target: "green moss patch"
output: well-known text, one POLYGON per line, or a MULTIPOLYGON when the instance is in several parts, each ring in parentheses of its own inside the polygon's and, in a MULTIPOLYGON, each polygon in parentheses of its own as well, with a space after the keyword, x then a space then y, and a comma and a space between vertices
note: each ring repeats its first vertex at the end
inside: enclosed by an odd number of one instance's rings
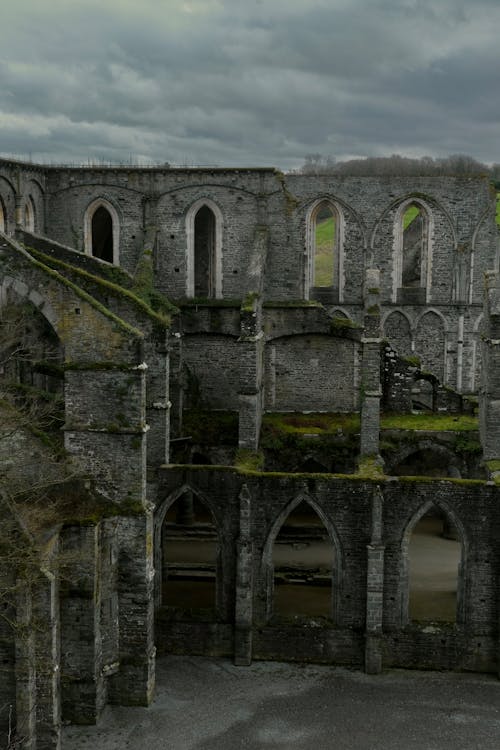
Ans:
POLYGON ((240 448, 236 453, 235 460, 235 467, 240 471, 261 471, 264 465, 264 456, 262 452, 249 449, 240 448))
POLYGON ((283 433, 308 434, 308 433, 321 434, 352 434, 360 431, 360 415, 356 413, 297 413, 269 413, 264 415, 263 420, 263 428, 270 427, 283 433))
POLYGON ((61 269, 99 286, 116 297, 123 297, 136 307, 140 309, 142 313, 152 318, 163 326, 169 326, 171 321, 170 315, 178 312, 177 308, 173 305, 162 295, 138 284, 133 291, 92 273, 31 248, 27 247, 26 250, 33 256, 40 259, 43 263, 61 269), (153 299, 157 307, 153 308, 153 299))
POLYGON ((432 431, 477 431, 479 428, 478 420, 476 416, 461 414, 433 414, 386 414, 381 416, 381 429, 394 429, 409 430, 432 431))

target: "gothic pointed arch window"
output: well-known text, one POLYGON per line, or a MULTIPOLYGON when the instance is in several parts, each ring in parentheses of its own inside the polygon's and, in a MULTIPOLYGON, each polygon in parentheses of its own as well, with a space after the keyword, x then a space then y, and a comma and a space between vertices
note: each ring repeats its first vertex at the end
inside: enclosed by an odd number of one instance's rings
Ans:
POLYGON ((277 521, 266 545, 264 556, 267 572, 267 618, 274 623, 289 621, 305 624, 312 619, 320 618, 330 622, 338 622, 338 603, 340 587, 340 560, 336 540, 332 538, 332 532, 325 524, 325 520, 306 499, 291 505, 277 521))
POLYGON ((410 621, 421 622, 437 622, 462 623, 464 618, 465 559, 463 531, 453 517, 439 506, 429 503, 410 521, 403 537, 402 558, 403 577, 402 616, 403 624, 410 621))
POLYGON ((344 223, 342 212, 334 202, 328 199, 321 199, 312 205, 306 217, 306 252, 307 256, 305 294, 306 298, 312 298, 327 302, 343 302, 343 245, 344 223))
POLYGON ((84 219, 84 245, 86 253, 101 260, 118 265, 119 261, 119 218, 115 208, 107 201, 98 199, 88 206, 84 219))
POLYGON ((187 262, 186 295, 189 297, 218 298, 222 297, 222 242, 223 218, 219 207, 208 199, 201 199, 189 208, 186 218, 187 246, 187 262))
POLYGON ((29 195, 24 203, 23 220, 23 227, 29 232, 35 232, 35 211, 33 202, 31 197, 29 195))
POLYGON ((216 618, 218 598, 220 558, 220 544, 215 520, 211 511, 194 492, 186 488, 170 506, 167 511, 161 525, 159 540, 160 546, 160 569, 158 573, 161 577, 160 605, 176 611, 181 619, 210 620, 216 618))
POLYGON ((432 264, 432 213, 423 200, 411 198, 403 202, 396 211, 394 231, 393 256, 393 290, 392 301, 403 303, 425 303, 430 301, 431 276, 432 264))

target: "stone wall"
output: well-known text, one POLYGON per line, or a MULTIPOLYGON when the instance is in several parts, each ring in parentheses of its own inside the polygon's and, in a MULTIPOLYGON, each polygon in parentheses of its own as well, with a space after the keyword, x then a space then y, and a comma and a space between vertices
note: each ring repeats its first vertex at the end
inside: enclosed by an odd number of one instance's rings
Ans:
MULTIPOLYGON (((188 486, 212 510, 218 529, 223 573, 218 583, 221 606, 215 622, 176 622, 159 613, 157 644, 160 651, 238 654, 241 631, 235 630, 235 641, 228 637, 228 626, 233 622, 235 601, 245 593, 234 588, 235 542, 239 537, 240 498, 245 491, 250 499, 248 538, 252 540, 252 556, 246 558, 246 574, 236 586, 251 586, 250 603, 247 606, 247 642, 253 642, 253 658, 314 661, 360 667, 365 663, 365 646, 375 632, 380 648, 381 666, 452 668, 472 671, 496 671, 498 642, 498 548, 491 531, 499 522, 496 489, 483 481, 402 478, 383 481, 263 473, 260 477, 220 469, 173 467, 162 472, 161 495, 171 503, 177 488, 188 486), (333 583, 334 615, 331 623, 285 625, 273 621, 272 544, 289 512, 304 500, 318 513, 328 531, 336 561, 333 583), (432 627, 408 620, 408 536, 416 521, 431 505, 441 509, 461 532, 462 552, 458 621, 452 630, 447 624, 433 623, 432 627), (369 550, 378 549, 382 565, 374 569, 369 550), (366 584, 373 579, 381 596, 373 598, 373 587, 366 584), (478 518, 487 516, 489 524, 478 523, 478 518), (373 527, 377 511, 381 521, 373 527), (369 627, 379 622, 374 632, 369 627)), ((158 523, 162 522, 162 503, 157 512, 158 523)))

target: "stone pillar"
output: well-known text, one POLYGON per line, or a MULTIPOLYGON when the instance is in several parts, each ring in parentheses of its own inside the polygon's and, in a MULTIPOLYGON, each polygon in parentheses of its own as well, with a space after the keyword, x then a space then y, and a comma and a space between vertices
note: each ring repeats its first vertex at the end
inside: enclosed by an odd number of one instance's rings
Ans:
POLYGON ((165 339, 160 341, 151 340, 145 346, 145 358, 148 364, 146 379, 146 421, 149 427, 147 439, 147 466, 156 467, 169 462, 169 434, 170 414, 169 387, 169 365, 167 333, 165 339))
MULTIPOLYGON (((182 335, 180 331, 174 331, 169 338, 169 399, 171 404, 170 411, 170 425, 171 435, 177 438, 182 436, 183 426, 182 419, 184 404, 184 399, 185 377, 183 367, 183 358, 182 335)), ((179 320, 175 322, 179 325, 179 320)))
POLYGON ((102 673, 101 634, 100 630, 101 610, 101 588, 99 584, 99 528, 93 525, 65 528, 61 533, 61 576, 60 599, 61 634, 61 698, 63 719, 78 724, 95 724, 105 703, 105 683, 102 673))
POLYGON ((383 615, 384 565, 384 559, 385 547, 382 543, 382 531, 383 497, 380 489, 377 485, 372 497, 372 533, 370 543, 367 547, 367 588, 366 621, 365 662, 365 671, 369 674, 379 674, 382 669, 382 637, 383 615))
POLYGON ((37 748, 59 750, 61 743, 60 729, 61 725, 60 682, 60 634, 59 611, 59 591, 58 580, 51 571, 42 569, 40 576, 37 580, 33 592, 34 627, 36 635, 37 698, 36 717, 37 748))
POLYGON ((483 457, 486 462, 494 461, 490 470, 490 474, 500 476, 500 471, 496 464, 500 457, 500 274, 490 271, 486 276, 486 287, 484 329, 484 333, 481 344, 482 348, 482 373, 479 402, 480 418, 480 433, 483 450, 483 457))
POLYGON ((15 218, 16 232, 19 230, 23 230, 24 226, 24 220, 23 211, 24 205, 23 198, 22 194, 16 193, 15 200, 15 218))
POLYGON ((253 584, 253 543, 251 539, 250 523, 251 513, 251 497, 246 484, 244 484, 240 494, 240 532, 236 547, 237 555, 236 578, 235 625, 234 638, 234 664, 240 666, 247 666, 251 664, 252 658, 253 584))
POLYGON ((148 426, 146 422, 146 374, 149 367, 141 360, 139 364, 87 363, 76 364, 65 371, 65 448, 76 460, 78 466, 93 477, 97 491, 115 504, 135 508, 146 501, 146 459, 148 426))
POLYGON ((154 576, 153 557, 153 525, 152 506, 148 505, 143 513, 121 518, 117 530, 120 549, 118 571, 119 629, 119 671, 110 677, 110 698, 112 702, 124 705, 135 705, 148 706, 153 697, 155 672, 154 611, 153 580, 154 576))
POLYGON ((361 432, 360 453, 361 457, 379 456, 380 405, 382 393, 380 377, 381 373, 381 345, 380 310, 379 298, 380 298, 379 280, 380 272, 376 269, 367 269, 365 278, 364 297, 364 331, 362 339, 361 413, 361 432))
POLYGON ((240 349, 239 354, 239 447, 254 450, 258 448, 262 415, 262 382, 264 347, 264 335, 261 329, 261 318, 262 304, 258 294, 248 294, 242 305, 240 313, 241 317, 240 321, 241 333, 239 340, 240 349))

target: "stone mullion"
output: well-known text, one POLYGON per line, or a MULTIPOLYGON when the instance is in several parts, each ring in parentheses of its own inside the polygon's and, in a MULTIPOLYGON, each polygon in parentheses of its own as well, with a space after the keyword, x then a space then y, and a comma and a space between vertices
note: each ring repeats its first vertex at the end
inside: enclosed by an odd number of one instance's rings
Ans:
POLYGON ((251 664, 252 656, 252 631, 253 609, 253 544, 250 533, 251 496, 245 484, 240 495, 240 534, 236 546, 237 561, 236 570, 236 591, 234 649, 234 661, 236 665, 246 666, 251 664))
POLYGON ((367 577, 366 600, 366 629, 365 652, 365 671, 370 674, 380 673, 382 669, 382 654, 381 650, 382 640, 383 616, 384 570, 385 545, 382 544, 382 523, 383 497, 378 487, 372 496, 372 531, 370 543, 367 547, 367 577))
POLYGON ((36 717, 37 721, 37 747, 42 747, 47 750, 51 748, 58 750, 60 746, 60 727, 61 723, 60 708, 60 650, 59 591, 58 581, 50 571, 42 571, 42 575, 37 579, 33 602, 34 616, 34 631, 36 635, 37 697, 36 717))

